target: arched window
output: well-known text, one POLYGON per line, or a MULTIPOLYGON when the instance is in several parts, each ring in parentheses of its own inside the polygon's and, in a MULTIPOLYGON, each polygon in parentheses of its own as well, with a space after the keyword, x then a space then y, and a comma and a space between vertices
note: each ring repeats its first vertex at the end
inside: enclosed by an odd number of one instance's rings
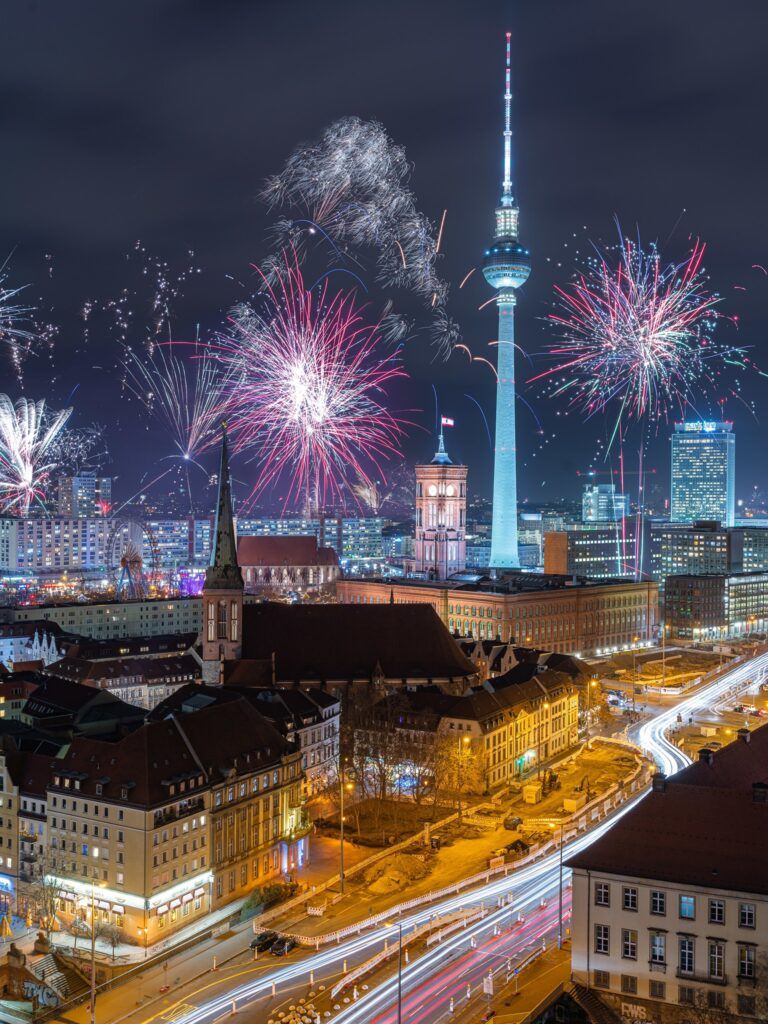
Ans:
POLYGON ((228 640, 227 619, 227 609, 225 600, 219 600, 218 605, 217 640, 228 640))

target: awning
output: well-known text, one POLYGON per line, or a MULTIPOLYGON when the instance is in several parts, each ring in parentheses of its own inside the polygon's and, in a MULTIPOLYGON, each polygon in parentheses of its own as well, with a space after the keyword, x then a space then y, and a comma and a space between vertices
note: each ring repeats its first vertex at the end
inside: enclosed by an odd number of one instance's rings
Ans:
POLYGON ((122 905, 112 904, 111 908, 114 913, 123 915, 125 913, 125 909, 122 905))
POLYGON ((100 909, 107 910, 111 910, 111 904, 105 901, 99 900, 96 902, 96 906, 100 909))
POLYGON ((167 904, 162 904, 157 907, 156 914, 161 915, 167 913, 169 908, 167 904))
POLYGON ((177 908, 181 905, 181 901, 179 898, 175 898, 170 901, 170 905, 171 909, 173 909, 177 908))
POLYGON ((204 887, 199 887, 194 890, 194 895, 195 897, 204 896, 206 891, 204 887))
POLYGON ((190 891, 190 893, 186 893, 182 898, 182 902, 186 903, 187 902, 191 901, 193 899, 193 895, 190 891))

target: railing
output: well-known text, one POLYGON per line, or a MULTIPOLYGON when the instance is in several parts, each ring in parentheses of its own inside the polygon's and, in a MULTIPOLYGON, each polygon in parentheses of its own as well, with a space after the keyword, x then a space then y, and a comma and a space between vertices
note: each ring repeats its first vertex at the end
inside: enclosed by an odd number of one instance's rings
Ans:
POLYGON ((192 801, 187 801, 184 805, 155 812, 154 821, 154 827, 156 828, 205 809, 205 803, 204 798, 200 797, 192 801))

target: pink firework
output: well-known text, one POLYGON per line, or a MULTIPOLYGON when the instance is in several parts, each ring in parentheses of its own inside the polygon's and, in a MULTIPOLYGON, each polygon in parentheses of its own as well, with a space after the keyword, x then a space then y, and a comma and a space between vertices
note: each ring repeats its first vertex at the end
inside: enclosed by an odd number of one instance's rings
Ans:
POLYGON ((550 346, 549 354, 556 364, 533 380, 548 379, 553 385, 553 395, 565 394, 587 415, 605 410, 612 401, 618 405, 617 423, 625 416, 640 419, 645 413, 656 419, 666 418, 675 408, 681 411, 701 386, 711 382, 720 363, 741 360, 742 350, 717 344, 714 337, 719 297, 708 291, 702 265, 705 246, 697 240, 686 260, 664 266, 655 247, 646 252, 636 243, 620 235, 617 260, 601 252, 568 288, 556 287, 556 310, 548 318, 559 330, 562 338, 550 346))
POLYGON ((351 293, 330 293, 328 285, 308 291, 297 261, 285 259, 276 283, 265 281, 261 308, 243 304, 232 314, 232 332, 219 340, 218 357, 227 369, 227 397, 224 405, 236 451, 250 454, 261 466, 251 499, 286 476, 288 487, 286 504, 298 501, 317 508, 336 500, 344 503, 352 483, 371 482, 371 470, 381 473, 381 461, 398 452, 403 425, 385 406, 387 384, 405 375, 394 354, 379 355, 378 328, 365 323, 351 293))

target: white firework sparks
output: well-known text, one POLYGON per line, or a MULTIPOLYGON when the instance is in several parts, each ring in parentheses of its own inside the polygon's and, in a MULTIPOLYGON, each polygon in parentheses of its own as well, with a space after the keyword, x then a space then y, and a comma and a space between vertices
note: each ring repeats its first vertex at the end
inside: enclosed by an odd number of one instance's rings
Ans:
POLYGON ((31 401, 21 397, 15 404, 7 395, 0 394, 0 510, 7 514, 27 514, 33 501, 44 504, 47 484, 58 464, 55 458, 55 444, 72 411, 72 407, 54 413, 47 411, 45 400, 31 401))
MULTIPOLYGON (((380 124, 349 117, 338 120, 326 129, 319 141, 298 146, 281 172, 268 180, 262 196, 271 207, 280 207, 296 216, 283 215, 273 226, 273 234, 280 248, 303 252, 309 241, 321 239, 331 246, 333 257, 340 261, 366 251, 376 253, 376 277, 383 286, 407 289, 420 297, 431 311, 443 311, 449 288, 436 271, 440 237, 431 221, 419 211, 408 183, 411 169, 403 148, 394 143, 380 124)), ((451 344, 437 337, 440 348, 451 344)), ((268 264, 261 268, 269 275, 273 268, 268 264)), ((439 335, 434 325, 432 334, 439 335)))

